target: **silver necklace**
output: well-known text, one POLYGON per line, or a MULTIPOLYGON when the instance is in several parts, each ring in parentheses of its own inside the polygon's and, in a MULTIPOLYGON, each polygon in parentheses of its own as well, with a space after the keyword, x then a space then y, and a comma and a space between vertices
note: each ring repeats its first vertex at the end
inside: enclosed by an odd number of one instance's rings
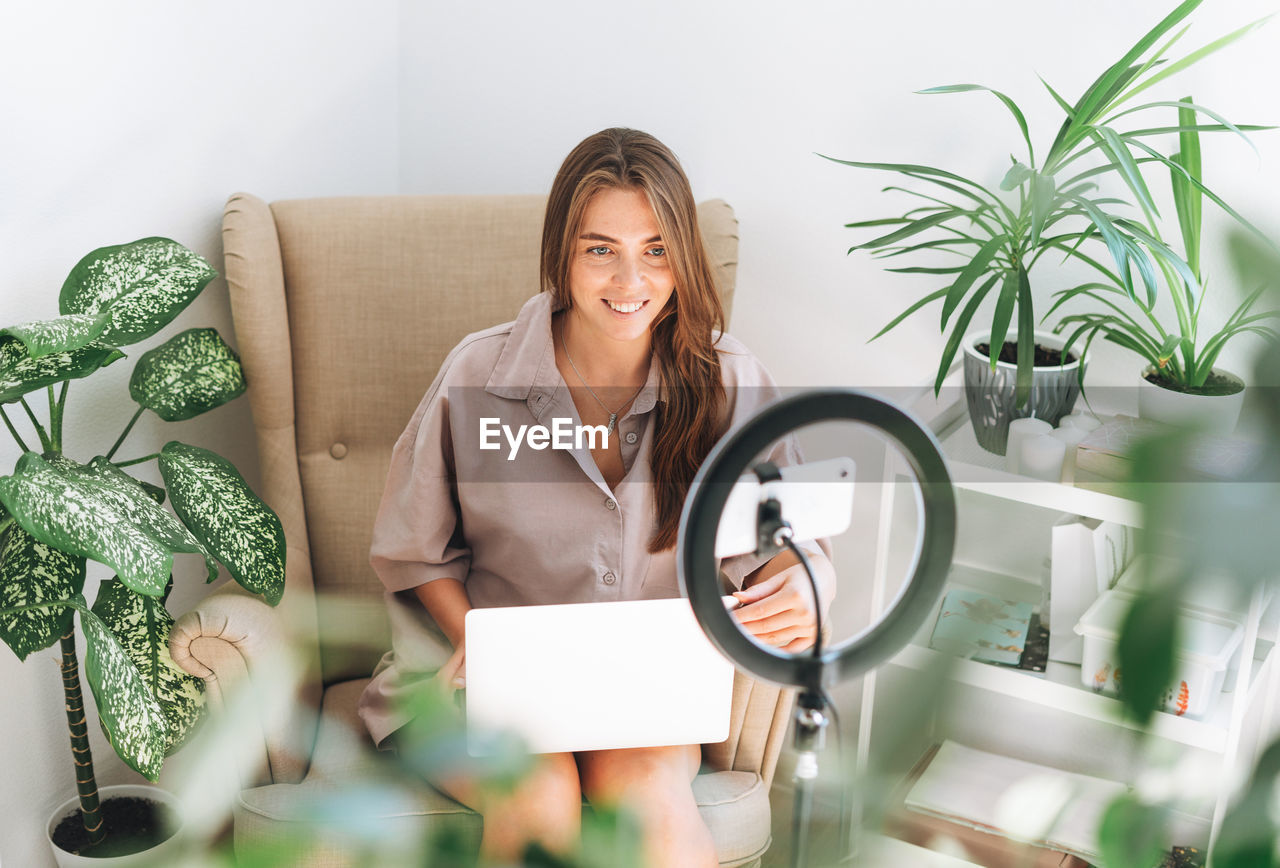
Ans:
POLYGON ((582 384, 605 412, 609 414, 609 419, 607 429, 608 433, 612 433, 616 426, 617 414, 637 397, 647 384, 642 384, 640 388, 619 407, 617 411, 610 411, 608 407, 600 398, 589 385, 581 373, 577 368, 568 352, 562 329, 561 340, 563 349, 567 360, 582 384))

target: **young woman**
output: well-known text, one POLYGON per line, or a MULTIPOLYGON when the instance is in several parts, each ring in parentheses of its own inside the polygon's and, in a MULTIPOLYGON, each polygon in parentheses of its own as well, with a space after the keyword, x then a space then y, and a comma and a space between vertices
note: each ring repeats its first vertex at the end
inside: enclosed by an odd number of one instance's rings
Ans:
MULTIPOLYGON (((408 721, 399 700, 427 680, 445 688, 465 683, 464 615, 471 607, 678 597, 674 549, 680 512, 695 471, 721 435, 779 394, 767 372, 741 344, 721 332, 724 317, 698 228, 693 192, 675 156, 651 135, 613 128, 585 139, 569 154, 554 181, 545 216, 541 255, 542 292, 525 304, 515 321, 468 336, 451 352, 396 447, 374 531, 371 563, 391 593, 394 643, 361 700, 361 714, 379 746, 408 721), (520 425, 551 425, 556 417, 606 429, 608 436, 576 449, 516 447, 504 438, 478 436, 487 419, 517 431, 520 425)), ((577 842, 582 796, 593 804, 626 804, 643 821, 646 860, 653 866, 718 864, 709 832, 699 814, 689 785, 700 765, 699 745, 539 755, 536 769, 511 792, 495 793, 459 777, 431 783, 484 816, 482 857, 511 862, 534 840, 553 850, 571 850, 577 842)), ((788 552, 767 562, 745 555, 720 565, 741 603, 735 616, 758 640, 795 653, 815 641, 813 594, 802 569, 788 552)), ((824 611, 834 595, 834 575, 826 555, 813 552, 824 611)), ((769 457, 779 465, 798 461, 793 440, 780 441, 769 457)))

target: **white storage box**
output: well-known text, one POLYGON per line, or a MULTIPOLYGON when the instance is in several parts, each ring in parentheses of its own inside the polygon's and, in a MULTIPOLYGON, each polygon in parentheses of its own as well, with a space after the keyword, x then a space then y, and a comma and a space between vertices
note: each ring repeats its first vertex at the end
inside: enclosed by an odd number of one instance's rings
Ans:
MULTIPOLYGON (((1181 588, 1181 604, 1184 608, 1201 612, 1243 625, 1246 621, 1250 602, 1248 596, 1235 593, 1235 584, 1225 577, 1210 575, 1200 577, 1181 588)), ((1144 574, 1149 568, 1159 581, 1168 581, 1179 565, 1171 558, 1152 558, 1146 554, 1137 557, 1116 583, 1115 588, 1135 595, 1141 590, 1144 574)), ((1232 692, 1235 686, 1243 648, 1238 646, 1227 667, 1223 688, 1224 692, 1232 692)), ((1272 588, 1268 584, 1263 586, 1261 605, 1264 611, 1270 603, 1272 588)))
MULTIPOLYGON (((1181 604, 1186 608, 1200 611, 1243 624, 1247 618, 1250 602, 1250 594, 1237 592, 1238 585, 1226 576, 1214 574, 1199 575, 1180 589, 1181 604)), ((1158 583, 1167 584, 1172 580, 1179 565, 1175 559, 1167 557, 1153 557, 1145 554, 1136 557, 1115 584, 1114 588, 1134 595, 1141 590, 1145 573, 1149 570, 1158 583)), ((1263 583, 1262 608, 1266 609, 1272 594, 1272 587, 1263 583)))
MULTIPOLYGON (((1243 628, 1239 623, 1201 611, 1181 609, 1179 625, 1181 640, 1175 656, 1175 675, 1164 706, 1164 710, 1177 715, 1200 719, 1208 713, 1222 690, 1229 662, 1243 639, 1243 628)), ((1084 686, 1103 692, 1115 694, 1123 674, 1118 667, 1117 646, 1121 625, 1135 597, 1123 591, 1112 590, 1104 593, 1084 614, 1073 629, 1084 638, 1083 661, 1081 677, 1084 686)))

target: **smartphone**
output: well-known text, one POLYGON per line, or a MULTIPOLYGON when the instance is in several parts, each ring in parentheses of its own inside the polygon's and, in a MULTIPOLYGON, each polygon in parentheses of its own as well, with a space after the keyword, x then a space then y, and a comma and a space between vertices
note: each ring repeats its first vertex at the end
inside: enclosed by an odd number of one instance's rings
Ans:
POLYGON ((732 488, 719 522, 715 546, 715 557, 722 558, 753 552, 757 549, 757 514, 760 501, 770 496, 779 500, 782 518, 791 525, 796 542, 838 535, 851 525, 856 464, 851 457, 841 457, 779 468, 781 479, 763 485, 753 473, 744 474, 732 488))

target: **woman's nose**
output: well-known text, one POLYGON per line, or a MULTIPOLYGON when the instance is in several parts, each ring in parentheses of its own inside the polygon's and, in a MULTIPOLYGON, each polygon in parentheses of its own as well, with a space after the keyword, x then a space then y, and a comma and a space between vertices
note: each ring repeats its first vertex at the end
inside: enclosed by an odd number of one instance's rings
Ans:
POLYGON ((618 257, 618 267, 614 278, 621 287, 639 287, 643 282, 643 277, 639 260, 629 256, 618 257))

